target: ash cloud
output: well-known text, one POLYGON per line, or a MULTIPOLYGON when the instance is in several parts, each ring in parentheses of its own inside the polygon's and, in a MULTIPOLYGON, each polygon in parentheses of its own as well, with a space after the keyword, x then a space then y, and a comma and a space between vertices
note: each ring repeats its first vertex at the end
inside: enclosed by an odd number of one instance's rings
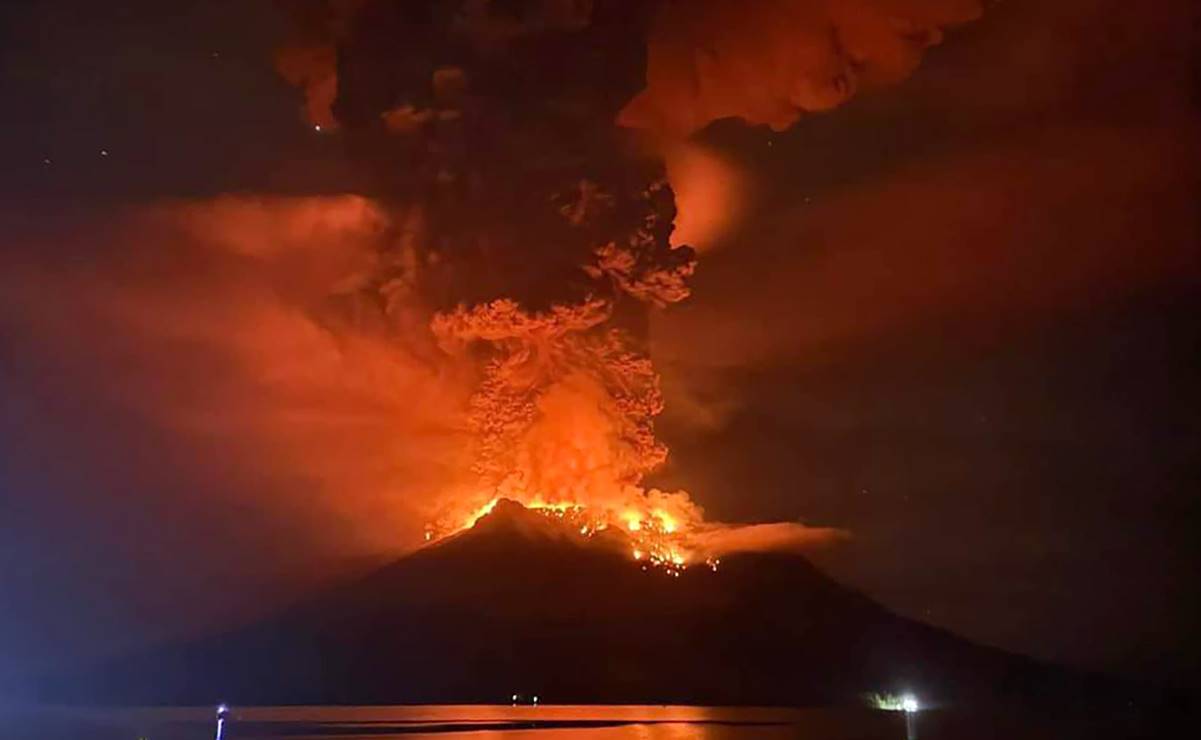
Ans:
POLYGON ((650 33, 646 88, 621 111, 619 123, 672 136, 686 136, 721 118, 735 118, 781 131, 793 125, 805 113, 827 111, 844 104, 862 88, 876 87, 903 79, 916 68, 927 49, 943 41, 943 29, 975 20, 983 10, 978 0, 752 0, 747 2, 702 0, 665 3, 650 33))
POLYGON ((819 352, 852 351, 884 335, 924 324, 977 319, 1008 327, 1037 322, 1168 283, 1191 280, 1199 270, 1192 242, 1199 218, 1195 199, 1201 172, 1195 164, 1200 138, 1192 75, 1196 44, 1196 10, 1182 1, 1135 9, 1118 2, 1069 2, 1046 6, 1012 4, 991 14, 970 39, 899 90, 882 92, 852 110, 812 119, 778 140, 770 158, 753 162, 757 177, 773 182, 730 244, 737 247, 708 259, 689 304, 660 317, 656 344, 665 363, 685 356, 711 369, 762 366, 819 352), (696 356, 688 337, 718 337, 727 352, 696 356), (832 184, 820 173, 844 161, 832 184), (788 315, 788 322, 761 322, 762 315, 788 315), (870 168, 855 162, 872 156, 870 168))
POLYGON ((654 318, 652 344, 667 400, 663 432, 675 455, 664 485, 744 492, 739 501, 715 496, 708 509, 721 518, 786 507, 784 491, 804 491, 809 513, 833 524, 854 523, 855 546, 814 558, 829 571, 902 611, 978 639, 1089 667, 1195 679, 1196 648, 1180 650, 1196 597, 1176 579, 1196 558, 1175 514, 1192 501, 1196 436, 1178 398, 1192 398, 1191 362, 1176 353, 1195 342, 1195 297, 1201 270, 1196 244, 1201 228, 1201 115, 1197 97, 1198 8, 1192 3, 1067 2, 1001 2, 932 56, 908 81, 827 115, 805 118, 767 149, 759 139, 730 137, 729 152, 761 181, 761 198, 721 251, 705 256, 690 303, 654 318), (1105 646, 1076 633, 1082 608, 1104 615, 1105 646), (1107 608, 1118 594, 1138 607, 1116 613, 1107 608), (746 460, 716 459, 733 446, 749 451, 746 460), (1097 580, 1096 563, 1109 562, 1114 572, 1097 580))
MULTIPOLYGON (((102 599, 155 634, 158 615, 171 625, 208 619, 238 603, 255 604, 296 584, 359 562, 399 553, 416 541, 435 500, 466 463, 460 411, 469 387, 465 373, 409 328, 429 320, 417 302, 394 300, 386 311, 353 295, 378 258, 379 244, 404 237, 380 206, 359 196, 281 197, 230 196, 208 201, 174 201, 102 212, 58 214, 65 227, 5 214, 16 247, 3 260, 1 329, 8 355, 3 426, 7 485, 28 501, 5 523, 29 531, 71 531, 70 543, 6 575, 3 583, 20 593, 18 574, 60 567, 91 575, 86 581, 122 600, 102 599)), ((100 625, 113 615, 92 615, 100 625)))
POLYGON ((291 2, 277 2, 278 8, 289 16, 292 22, 291 37, 275 52, 275 66, 280 75, 290 84, 302 90, 305 98, 302 110, 305 120, 312 125, 332 133, 339 125, 333 109, 338 93, 337 44, 347 38, 357 15, 366 4, 365 0, 300 0, 291 2))
POLYGON ((722 527, 698 534, 695 538, 695 544, 699 552, 710 558, 716 558, 735 553, 776 552, 808 553, 849 540, 852 536, 847 530, 823 527, 810 527, 799 523, 777 522, 762 524, 722 527))
MULTIPOLYGON (((350 146, 400 154, 406 164, 383 176, 387 188, 422 203, 425 233, 418 262, 429 265, 419 288, 441 309, 432 325, 443 346, 479 357, 479 384, 469 404, 479 486, 445 517, 451 530, 500 495, 522 500, 576 498, 620 512, 630 508, 649 517, 642 480, 668 458, 652 426, 663 405, 657 374, 644 355, 647 316, 689 297, 694 238, 709 246, 731 230, 752 190, 742 173, 719 155, 680 140, 722 117, 787 129, 803 112, 828 110, 848 100, 860 86, 880 86, 904 78, 947 27, 973 20, 980 10, 973 0, 915 0, 908 2, 761 0, 753 3, 491 2, 444 0, 403 5, 383 2, 328 3, 299 6, 298 39, 280 58, 307 62, 280 71, 304 91, 314 126, 337 117, 350 146), (674 195, 660 184, 665 169, 680 195, 678 220, 674 195), (572 439, 592 439, 596 448, 581 449, 572 439), (672 221, 683 227, 671 240, 672 221)), ((699 506, 672 507, 676 519, 699 520, 699 506)), ((388 283, 390 267, 382 266, 375 280, 388 283)))

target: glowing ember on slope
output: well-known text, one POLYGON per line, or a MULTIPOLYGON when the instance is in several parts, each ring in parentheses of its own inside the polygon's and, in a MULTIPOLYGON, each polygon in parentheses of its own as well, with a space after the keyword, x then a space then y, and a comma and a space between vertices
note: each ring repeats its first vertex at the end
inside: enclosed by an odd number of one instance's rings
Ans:
POLYGON ((675 212, 673 194, 661 179, 624 191, 609 191, 600 183, 584 181, 565 191, 558 214, 569 228, 587 231, 596 224, 621 224, 612 241, 595 243, 579 274, 589 279, 589 288, 536 311, 509 297, 436 313, 430 327, 441 349, 449 355, 483 361, 465 419, 472 445, 471 472, 477 481, 447 505, 427 530, 430 541, 471 527, 505 498, 564 524, 564 531, 586 538, 613 528, 628 536, 633 558, 677 572, 689 561, 688 533, 703 521, 700 510, 684 492, 669 493, 642 487, 642 479, 665 462, 668 450, 655 436, 654 419, 664 409, 659 377, 652 364, 644 339, 630 325, 629 314, 677 303, 689 295, 687 280, 696 265, 693 250, 669 244, 675 212))
POLYGON ((810 527, 797 523, 734 525, 704 521, 695 505, 682 493, 668 495, 652 489, 641 494, 643 508, 592 507, 565 501, 549 501, 536 497, 523 502, 497 496, 478 506, 454 508, 427 526, 425 536, 426 542, 433 542, 474 528, 503 503, 519 507, 546 518, 565 537, 578 537, 582 542, 605 536, 610 544, 620 543, 627 548, 631 560, 645 571, 655 568, 673 577, 693 565, 703 564, 715 573, 722 564, 721 558, 728 553, 773 551, 799 552, 843 540, 849 535, 843 530, 810 527), (657 498, 684 507, 684 515, 674 514, 670 508, 656 508, 646 503, 657 498))
MULTIPOLYGON (((589 539, 610 529, 621 531, 631 541, 631 558, 673 571, 682 570, 694 559, 687 532, 681 530, 679 525, 680 517, 660 508, 641 510, 628 509, 620 511, 589 507, 565 501, 549 502, 536 497, 521 503, 526 509, 563 524, 563 531, 577 533, 581 538, 589 539)), ((436 540, 472 528, 483 518, 493 512, 502 497, 497 496, 467 514, 456 527, 454 519, 427 526, 426 541, 436 540)), ((711 558, 705 561, 715 569, 715 560, 711 558)))

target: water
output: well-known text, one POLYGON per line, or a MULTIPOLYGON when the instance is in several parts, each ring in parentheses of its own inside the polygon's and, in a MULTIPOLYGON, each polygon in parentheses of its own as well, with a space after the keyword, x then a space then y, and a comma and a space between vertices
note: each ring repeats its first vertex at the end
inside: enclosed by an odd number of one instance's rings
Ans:
MULTIPOLYGON (((902 717, 870 712, 742 708, 583 706, 405 706, 401 707, 233 707, 225 731, 225 740, 288 738, 335 740, 366 739, 470 738, 474 740, 583 740, 590 737, 606 740, 769 740, 800 737, 828 740, 875 737, 902 740, 906 736, 902 717)), ((216 726, 214 708, 103 709, 41 708, 8 711, 0 714, 4 726, 0 737, 27 740, 213 740, 216 726)))
MULTIPOLYGON (((389 707, 234 707, 225 730, 224 740, 291 738, 317 740, 415 740, 422 738, 477 740, 778 740, 801 737, 807 740, 905 740, 907 733, 904 714, 863 710, 675 707, 663 706, 411 706, 389 707)), ((85 709, 42 707, 0 710, 0 740, 213 740, 216 726, 214 708, 85 709)), ((1141 730, 1095 716, 1078 721, 1021 718, 1005 713, 986 716, 961 714, 953 710, 924 711, 915 716, 914 735, 921 740, 992 738, 1147 737, 1141 730)))

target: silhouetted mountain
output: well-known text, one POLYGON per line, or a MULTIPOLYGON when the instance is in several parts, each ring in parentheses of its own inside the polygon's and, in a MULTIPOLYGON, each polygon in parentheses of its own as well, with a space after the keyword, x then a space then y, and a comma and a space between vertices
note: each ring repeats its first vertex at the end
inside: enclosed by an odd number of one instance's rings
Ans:
POLYGON ((897 616, 866 597, 838 585, 796 554, 750 554, 725 557, 718 570, 694 566, 676 577, 633 561, 620 533, 585 540, 548 518, 504 501, 471 530, 414 553, 358 581, 339 587, 266 621, 229 634, 147 653, 47 687, 47 698, 130 703, 200 703, 230 700, 242 704, 497 703, 516 693, 559 703, 658 703, 788 705, 847 702, 868 691, 914 690, 924 697, 955 703, 1015 700, 1054 703, 1101 699, 1113 691, 1112 685, 964 641, 944 631, 897 616))

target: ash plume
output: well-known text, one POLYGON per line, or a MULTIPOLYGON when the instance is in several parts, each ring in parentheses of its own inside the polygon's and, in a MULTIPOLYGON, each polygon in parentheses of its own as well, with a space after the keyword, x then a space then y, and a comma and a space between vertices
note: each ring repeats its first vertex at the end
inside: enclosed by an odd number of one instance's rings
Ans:
MULTIPOLYGON (((4 331, 20 359, 18 393, 7 419, 31 448, 51 449, 83 472, 76 477, 32 454, 12 462, 50 492, 85 491, 61 507, 79 511, 80 563, 92 547, 119 547, 147 580, 170 584, 149 614, 168 613, 178 600, 198 615, 210 606, 186 588, 191 574, 217 574, 233 602, 282 570, 296 574, 323 560, 392 554, 420 542, 427 525, 453 531, 502 494, 545 505, 576 501, 657 537, 689 531, 697 558, 751 546, 742 535, 712 545, 707 531, 738 532, 704 522, 701 507, 684 492, 656 490, 646 482, 669 453, 654 431, 665 400, 648 349, 649 324, 687 299, 697 255, 688 247, 729 224, 673 232, 674 225, 703 222, 676 209, 728 214, 734 193, 708 187, 714 169, 648 153, 616 122, 641 89, 657 94, 646 64, 659 3, 593 2, 282 2, 296 23, 292 41, 277 53, 277 68, 298 90, 298 108, 371 177, 370 197, 226 197, 166 201, 88 214, 69 235, 40 223, 23 259, 3 257, 4 331)), ((795 524, 796 542, 815 533, 795 524)))
MULTIPOLYGON (((717 160, 666 140, 679 139, 724 116, 785 129, 803 112, 825 110, 844 102, 859 88, 904 78, 946 27, 973 19, 981 10, 975 0, 829 1, 780 0, 630 3, 615 0, 496 2, 427 1, 411 3, 365 2, 313 4, 299 8, 297 40, 281 52, 281 73, 305 91, 310 123, 325 129, 335 117, 349 150, 372 160, 383 188, 419 214, 412 260, 385 259, 361 293, 367 302, 386 303, 379 286, 402 285, 433 311, 429 329, 445 356, 476 367, 475 390, 464 414, 475 482, 446 494, 428 534, 441 535, 469 525, 501 497, 564 512, 567 506, 599 512, 602 520, 697 530, 704 517, 687 496, 644 489, 643 479, 662 465, 669 454, 653 430, 664 401, 646 343, 649 315, 687 299, 696 251, 672 234, 678 212, 663 156, 693 209, 733 213, 741 185, 711 186, 698 181, 738 178, 717 160), (631 146, 630 128, 655 141, 650 154, 631 146)), ((690 235, 712 240, 729 222, 684 218, 690 235)), ((748 530, 728 541, 746 542, 768 530, 748 530)))

